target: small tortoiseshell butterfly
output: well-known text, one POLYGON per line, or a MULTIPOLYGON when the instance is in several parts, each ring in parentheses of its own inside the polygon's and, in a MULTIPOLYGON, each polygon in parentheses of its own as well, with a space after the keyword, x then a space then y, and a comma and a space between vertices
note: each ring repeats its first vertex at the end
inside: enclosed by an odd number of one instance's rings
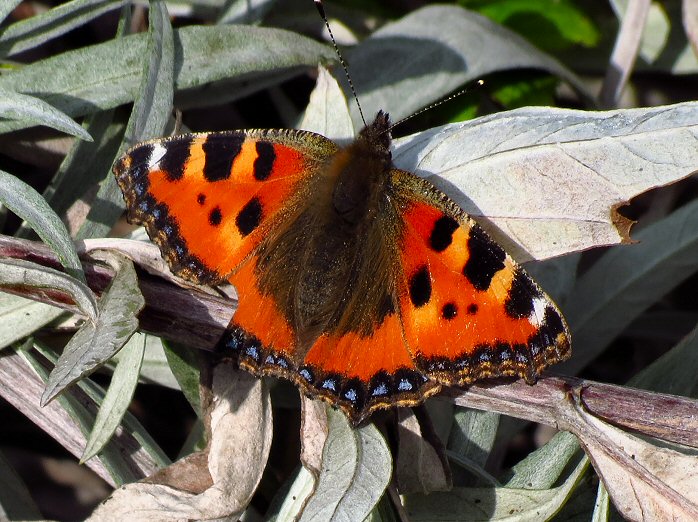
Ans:
POLYGON ((553 302, 483 229, 446 196, 427 181, 392 166, 389 117, 381 111, 346 149, 319 134, 295 130, 246 130, 182 135, 140 143, 115 163, 114 172, 125 197, 130 221, 145 225, 175 274, 195 283, 213 285, 229 280, 238 290, 239 306, 217 348, 237 359, 240 366, 256 375, 273 375, 291 380, 305 393, 340 407, 356 425, 378 408, 415 405, 439 391, 441 385, 464 385, 482 378, 518 375, 533 384, 543 368, 570 357, 570 336, 564 320, 553 302))

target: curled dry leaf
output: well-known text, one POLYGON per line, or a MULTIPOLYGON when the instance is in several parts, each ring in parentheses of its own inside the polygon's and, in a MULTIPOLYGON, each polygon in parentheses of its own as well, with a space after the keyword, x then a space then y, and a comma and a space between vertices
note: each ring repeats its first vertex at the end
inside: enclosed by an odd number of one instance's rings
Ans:
POLYGON ((698 521, 698 457, 686 455, 674 450, 656 446, 624 432, 600 420, 587 412, 576 403, 569 401, 559 411, 563 420, 560 427, 574 433, 579 439, 620 513, 629 520, 680 521, 698 521))
MULTIPOLYGON (((268 392, 262 381, 227 364, 220 364, 214 369, 213 384, 213 401, 210 413, 211 441, 208 447, 208 472, 213 485, 198 494, 161 484, 145 483, 130 484, 119 489, 97 509, 89 520, 95 522, 118 520, 142 521, 151 520, 213 519, 222 518, 237 520, 246 508, 256 489, 265 467, 271 445, 272 429, 271 404, 268 392)), ((188 463, 200 469, 190 458, 188 463)), ((171 484, 171 474, 167 480, 171 484)))

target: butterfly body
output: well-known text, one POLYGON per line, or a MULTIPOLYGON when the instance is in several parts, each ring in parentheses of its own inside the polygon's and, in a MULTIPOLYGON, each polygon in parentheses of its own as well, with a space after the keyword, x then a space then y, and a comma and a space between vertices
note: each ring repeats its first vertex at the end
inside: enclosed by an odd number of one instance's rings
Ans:
POLYGON ((238 289, 239 306, 218 348, 238 360, 240 366, 258 375, 274 375, 292 380, 303 392, 340 407, 357 424, 378 408, 416 404, 446 385, 463 385, 485 377, 520 376, 532 384, 542 369, 570 356, 569 332, 556 306, 509 256, 458 206, 426 181, 392 166, 388 116, 381 112, 346 149, 324 137, 301 131, 242 131, 179 136, 137 145, 115 164, 115 174, 125 196, 131 221, 143 223, 176 274, 194 281, 212 284, 228 280, 238 289))

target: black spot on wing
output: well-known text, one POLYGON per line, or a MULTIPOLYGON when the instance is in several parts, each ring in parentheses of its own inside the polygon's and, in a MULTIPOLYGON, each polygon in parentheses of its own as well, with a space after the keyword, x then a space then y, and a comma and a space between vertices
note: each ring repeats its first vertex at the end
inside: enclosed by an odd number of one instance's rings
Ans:
POLYGON ((505 253, 503 249, 486 235, 483 229, 475 224, 471 229, 468 241, 469 257, 463 269, 463 273, 476 290, 483 291, 488 289, 495 274, 499 271, 504 268, 505 253))
POLYGON ((222 220, 222 213, 220 207, 216 207, 210 211, 208 219, 209 223, 213 226, 219 226, 222 220))
POLYGON ((505 310, 508 316, 517 319, 529 317, 534 309, 534 300, 542 295, 540 291, 533 282, 521 269, 517 269, 514 276, 505 304, 505 310))
POLYGON ((447 320, 452 320, 457 316, 458 312, 458 308, 456 303, 450 302, 445 304, 442 308, 442 317, 447 320))
POLYGON ((235 159, 240 153, 244 140, 243 136, 230 135, 210 134, 202 145, 202 149, 205 154, 205 161, 203 169, 203 174, 206 180, 213 182, 227 179, 231 174, 232 166, 235 159))
POLYGON ((199 193, 197 196, 197 203, 200 205, 204 205, 206 201, 206 195, 202 193, 199 193))
POLYGON ((471 303, 467 308, 467 313, 470 315, 476 315, 479 309, 478 305, 474 303, 471 303))
POLYGON ((190 155, 190 149, 193 138, 189 136, 185 137, 181 137, 174 141, 163 143, 166 150, 165 154, 158 163, 158 169, 164 171, 169 181, 175 181, 181 179, 184 173, 186 163, 190 155))
POLYGON ((268 179, 272 171, 276 157, 274 145, 265 141, 258 141, 255 146, 258 155, 254 162, 253 168, 254 172, 254 178, 258 181, 264 181, 268 179))
POLYGON ((248 235, 260 224, 263 213, 262 205, 258 197, 254 197, 241 209, 236 218, 236 225, 240 233, 243 237, 248 235))
POLYGON ((442 252, 451 245, 453 233, 458 229, 459 225, 457 221, 450 217, 444 215, 436 221, 429 237, 429 245, 431 249, 437 252, 442 252))
POLYGON ((432 290, 430 274, 427 265, 423 265, 410 277, 409 284, 410 300, 415 307, 420 307, 428 303, 431 297, 432 290))

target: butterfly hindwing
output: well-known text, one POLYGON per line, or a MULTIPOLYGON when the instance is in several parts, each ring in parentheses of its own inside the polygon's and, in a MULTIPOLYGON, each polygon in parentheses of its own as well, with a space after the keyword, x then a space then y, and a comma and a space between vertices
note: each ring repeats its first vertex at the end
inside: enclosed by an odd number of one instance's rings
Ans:
POLYGON ((543 368, 567 358, 570 353, 569 332, 556 305, 484 230, 443 194, 427 182, 407 172, 392 170, 391 177, 400 199, 404 229, 400 243, 402 272, 399 305, 406 341, 415 358, 416 366, 428 376, 443 384, 466 384, 481 378, 504 376, 519 376, 532 384, 543 368))
POLYGON ((149 235, 160 247, 173 272, 194 282, 212 284, 224 281, 258 245, 270 227, 278 221, 280 211, 290 208, 321 164, 338 149, 333 142, 316 134, 291 130, 246 130, 226 132, 189 134, 141 143, 128 151, 114 166, 114 172, 127 201, 130 221, 145 225, 149 235))

